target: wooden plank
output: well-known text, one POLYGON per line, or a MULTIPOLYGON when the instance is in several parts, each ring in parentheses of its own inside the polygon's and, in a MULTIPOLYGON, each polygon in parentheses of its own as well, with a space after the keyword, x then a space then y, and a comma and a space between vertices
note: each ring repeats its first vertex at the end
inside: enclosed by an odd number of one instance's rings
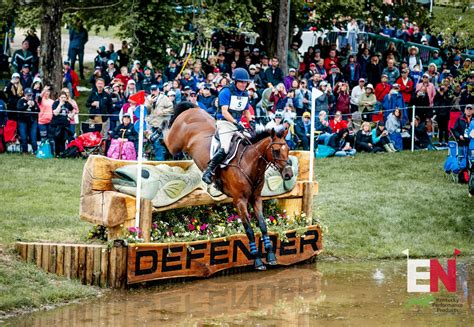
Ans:
MULTIPOLYGON (((127 273, 127 280, 129 284, 152 280, 182 277, 206 277, 225 269, 253 265, 253 259, 250 254, 247 236, 242 234, 208 241, 165 243, 142 243, 128 246, 127 273), (190 252, 190 248, 195 249, 190 252)), ((309 226, 304 236, 298 236, 295 231, 287 231, 287 241, 281 241, 276 233, 270 233, 270 237, 275 246, 278 265, 289 265, 304 261, 320 253, 322 249, 322 240, 320 228, 316 226, 309 226)), ((256 240, 260 247, 261 243, 257 236, 256 240)))
POLYGON ((144 242, 150 242, 150 235, 152 223, 152 215, 153 207, 152 202, 153 201, 144 199, 141 201, 140 210, 140 224, 139 228, 141 229, 144 242))
POLYGON ((42 264, 41 266, 43 270, 48 271, 49 267, 50 248, 49 244, 42 244, 43 249, 42 254, 42 264))
POLYGON ((302 198, 296 198, 294 199, 278 199, 278 202, 282 209, 286 211, 287 215, 293 216, 302 212, 302 198))
POLYGON ((27 246, 27 256, 26 260, 28 263, 32 263, 34 262, 35 250, 35 244, 33 243, 29 243, 27 246))
POLYGON ((86 281, 86 248, 82 246, 78 246, 78 278, 84 285, 86 281))
POLYGON ((42 263, 42 251, 43 249, 41 245, 37 243, 35 245, 35 263, 37 267, 41 267, 42 263))
POLYGON ((50 244, 50 254, 48 268, 48 272, 53 273, 57 272, 56 271, 56 267, 57 249, 57 245, 55 244, 50 244))
POLYGON ((64 275, 66 278, 71 279, 72 261, 72 246, 68 245, 64 246, 64 275))
POLYGON ((126 268, 126 255, 125 253, 126 247, 120 246, 116 248, 116 270, 114 288, 123 288, 125 284, 126 268))
POLYGON ((91 285, 100 286, 100 282, 101 264, 101 259, 102 247, 98 246, 93 248, 93 276, 91 285))
POLYGON ((313 186, 311 182, 306 182, 305 184, 304 182, 303 193, 301 212, 305 212, 307 219, 306 221, 309 226, 312 222, 313 206, 314 193, 313 195, 313 186))
POLYGON ((80 279, 80 278, 79 269, 80 271, 79 264, 79 247, 78 245, 74 245, 72 248, 71 257, 71 279, 80 279))
POLYGON ((117 247, 112 247, 109 253, 109 280, 108 285, 113 288, 115 287, 116 279, 116 261, 117 251, 117 247))
POLYGON ((19 253, 22 259, 25 260, 27 259, 27 243, 23 242, 18 242, 17 245, 19 248, 19 253))
POLYGON ((56 265, 56 274, 59 276, 64 276, 64 251, 65 247, 62 245, 58 244, 57 246, 56 265))
POLYGON ((107 287, 108 283, 108 278, 109 268, 108 270, 109 264, 109 250, 105 247, 101 249, 101 257, 100 276, 100 286, 103 287, 107 287))
POLYGON ((94 248, 92 247, 86 247, 85 250, 86 254, 86 258, 85 277, 85 284, 88 285, 92 285, 93 276, 94 264, 94 248))

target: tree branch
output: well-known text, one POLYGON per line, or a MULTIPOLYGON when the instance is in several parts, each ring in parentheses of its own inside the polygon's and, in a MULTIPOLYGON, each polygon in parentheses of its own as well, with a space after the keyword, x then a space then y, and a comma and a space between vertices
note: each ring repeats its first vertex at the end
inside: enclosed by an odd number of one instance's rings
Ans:
POLYGON ((118 5, 123 2, 123 0, 119 0, 119 1, 113 4, 100 6, 84 7, 68 7, 64 9, 64 12, 72 10, 90 10, 101 9, 110 8, 118 5))

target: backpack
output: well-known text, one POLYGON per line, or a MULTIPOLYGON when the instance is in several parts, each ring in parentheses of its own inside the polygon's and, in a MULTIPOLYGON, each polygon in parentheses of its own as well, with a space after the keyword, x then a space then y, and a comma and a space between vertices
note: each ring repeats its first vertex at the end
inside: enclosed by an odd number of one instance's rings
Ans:
POLYGON ((333 148, 329 146, 320 144, 317 148, 315 152, 316 152, 315 155, 316 159, 319 159, 329 157, 335 154, 336 150, 333 148))
POLYGON ((44 140, 46 141, 42 141, 38 148, 36 155, 36 158, 43 159, 49 159, 53 158, 53 154, 52 153, 50 144, 49 140, 44 140))

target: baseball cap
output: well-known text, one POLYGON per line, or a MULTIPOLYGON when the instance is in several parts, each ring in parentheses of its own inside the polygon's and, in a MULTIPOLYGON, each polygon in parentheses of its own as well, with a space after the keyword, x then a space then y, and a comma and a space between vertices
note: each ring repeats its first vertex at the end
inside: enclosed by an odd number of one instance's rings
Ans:
POLYGON ((467 104, 465 107, 465 109, 473 109, 474 108, 472 104, 467 104))
POLYGON ((26 88, 24 92, 26 96, 27 95, 32 95, 33 94, 33 90, 30 88, 26 88))
POLYGON ((275 114, 275 118, 283 118, 283 113, 281 111, 277 111, 275 114))
POLYGON ((388 78, 388 75, 386 74, 382 74, 381 78, 382 77, 384 77, 388 78))
POLYGON ((66 65, 70 65, 71 64, 69 60, 64 60, 63 64, 66 65))
POLYGON ((316 67, 316 64, 314 63, 310 63, 310 67, 316 67))
POLYGON ((20 74, 18 73, 13 73, 11 77, 12 79, 15 78, 20 78, 20 74))
POLYGON ((153 91, 158 90, 158 86, 155 84, 154 84, 150 86, 150 90, 153 91))
POLYGON ((322 81, 320 84, 320 86, 327 86, 328 85, 327 81, 322 81))
POLYGON ((253 52, 260 52, 260 49, 259 48, 255 48, 254 47, 253 52))
POLYGON ((176 95, 175 91, 171 90, 167 92, 167 96, 175 96, 176 95))
POLYGON ((135 60, 134 63, 134 65, 138 65, 137 64, 141 65, 141 62, 139 60, 135 60))
POLYGON ((400 88, 400 85, 396 83, 395 82, 392 86, 392 88, 400 88))
POLYGON ((107 63, 108 65, 113 64, 114 64, 114 61, 112 60, 108 60, 107 63))
POLYGON ((292 68, 291 69, 290 67, 289 72, 296 72, 296 69, 292 68))
POLYGON ((304 112, 302 116, 304 118, 308 117, 309 119, 311 116, 312 115, 308 112, 304 112))
POLYGON ((184 91, 191 90, 190 86, 185 86, 184 89, 184 91))
POLYGON ((370 84, 367 84, 366 88, 370 88, 370 89, 374 90, 374 89, 373 85, 369 83, 370 84))
POLYGON ((22 68, 30 68, 29 64, 24 64, 23 63, 22 68))
POLYGON ((252 64, 249 66, 249 70, 256 69, 256 65, 252 64))
POLYGON ((203 89, 211 89, 211 84, 206 83, 203 85, 203 89))
POLYGON ((131 80, 128 80, 127 85, 132 84, 136 84, 136 83, 133 79, 129 79, 131 80))
POLYGON ((365 82, 365 79, 364 78, 360 78, 359 81, 360 83, 361 81, 365 82))

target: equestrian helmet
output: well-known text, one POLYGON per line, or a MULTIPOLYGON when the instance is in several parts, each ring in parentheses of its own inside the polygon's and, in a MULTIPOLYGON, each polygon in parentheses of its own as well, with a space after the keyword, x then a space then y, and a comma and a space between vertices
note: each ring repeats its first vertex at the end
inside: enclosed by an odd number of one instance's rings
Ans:
POLYGON ((247 71, 243 68, 236 68, 234 71, 233 75, 233 79, 234 81, 251 82, 250 77, 247 71))

